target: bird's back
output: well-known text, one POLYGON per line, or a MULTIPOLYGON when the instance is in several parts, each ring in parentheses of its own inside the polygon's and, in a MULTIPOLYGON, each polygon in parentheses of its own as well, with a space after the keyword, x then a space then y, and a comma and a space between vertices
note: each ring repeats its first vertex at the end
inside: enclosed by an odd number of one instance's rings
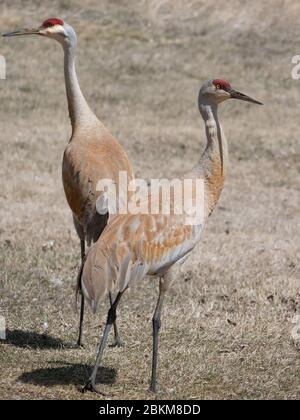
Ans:
POLYGON ((169 270, 171 266, 183 259, 193 249, 199 238, 203 227, 201 224, 196 226, 185 224, 186 216, 174 214, 169 215, 157 214, 118 215, 107 225, 98 241, 90 248, 82 271, 81 284, 82 290, 95 311, 100 301, 109 290, 123 291, 133 281, 139 281, 146 275, 158 275, 162 276, 169 270))
MULTIPOLYGON (((104 179, 111 179, 115 184, 118 193, 119 175, 120 171, 127 171, 129 182, 133 177, 132 168, 126 153, 123 148, 100 123, 95 125, 81 130, 75 133, 65 150, 63 158, 62 173, 64 189, 68 203, 73 213, 75 218, 87 231, 99 228, 103 217, 97 214, 96 207, 96 202, 99 196, 99 191, 97 191, 97 183, 104 179)), ((106 225, 106 220, 101 229, 106 225)))

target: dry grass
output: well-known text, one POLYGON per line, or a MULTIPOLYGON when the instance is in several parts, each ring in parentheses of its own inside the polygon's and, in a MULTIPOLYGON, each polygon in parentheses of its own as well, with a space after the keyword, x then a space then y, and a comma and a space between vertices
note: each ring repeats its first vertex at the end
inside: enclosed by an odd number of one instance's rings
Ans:
MULTIPOLYGON (((178 280, 166 301, 161 337, 158 398, 242 398, 300 398, 300 364, 299 345, 291 337, 292 319, 300 310, 300 262, 299 219, 300 196, 299 89, 299 83, 291 79, 291 57, 300 51, 298 24, 300 6, 298 1, 183 1, 159 0, 128 1, 88 0, 84 2, 67 0, 46 2, 6 0, 1 2, 0 31, 38 24, 52 15, 64 18, 76 27, 79 36, 78 69, 81 85, 92 107, 127 150, 138 174, 157 177, 178 174, 192 166, 204 145, 203 127, 196 106, 197 91, 202 81, 212 77, 228 77, 236 87, 265 102, 264 108, 233 102, 222 105, 221 117, 230 145, 231 166, 221 203, 211 219, 199 247, 178 273, 178 280)), ((50 40, 35 38, 0 40, 0 53, 7 59, 7 81, 1 81, 0 216, 0 314, 6 317, 9 339, 0 345, 0 398, 98 398, 92 395, 81 395, 78 389, 84 382, 94 361, 95 349, 105 317, 105 304, 98 316, 88 315, 85 325, 85 350, 73 350, 70 345, 76 340, 77 318, 73 310, 73 290, 79 257, 79 247, 61 185, 61 158, 70 130, 67 114, 60 47, 50 40), (54 249, 43 251, 43 244, 51 239, 55 241, 54 249)), ((112 393, 114 398, 150 398, 147 389, 150 372, 151 344, 151 318, 157 292, 152 280, 135 285, 120 305, 120 328, 127 344, 125 349, 108 349, 104 361, 104 389, 112 393)))

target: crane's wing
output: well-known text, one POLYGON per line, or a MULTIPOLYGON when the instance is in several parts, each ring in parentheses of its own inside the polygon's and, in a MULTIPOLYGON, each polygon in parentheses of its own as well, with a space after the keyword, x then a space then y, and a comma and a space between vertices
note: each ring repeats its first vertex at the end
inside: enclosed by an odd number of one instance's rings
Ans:
POLYGON ((164 275, 171 266, 189 254, 196 244, 202 230, 202 225, 197 226, 185 225, 181 216, 175 215, 128 215, 115 217, 105 229, 97 243, 90 248, 82 271, 81 284, 82 290, 95 312, 99 303, 109 290, 124 291, 132 281, 140 281, 146 274, 155 275, 164 275))

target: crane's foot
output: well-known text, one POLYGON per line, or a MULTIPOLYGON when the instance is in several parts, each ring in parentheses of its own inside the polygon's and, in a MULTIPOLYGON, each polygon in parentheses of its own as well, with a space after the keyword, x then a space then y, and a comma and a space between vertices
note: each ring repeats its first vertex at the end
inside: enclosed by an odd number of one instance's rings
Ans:
POLYGON ((88 380, 88 381, 84 387, 82 389, 82 393, 90 392, 95 393, 99 395, 106 396, 106 397, 109 396, 108 394, 104 392, 99 390, 93 382, 92 380, 88 380))
POLYGON ((117 347, 121 348, 126 346, 125 345, 124 341, 122 341, 120 337, 115 337, 114 341, 113 342, 110 347, 117 347))
POLYGON ((154 394, 158 393, 157 392, 156 384, 151 384, 148 390, 150 393, 154 394))
POLYGON ((81 340, 78 340, 76 344, 76 348, 83 349, 85 348, 85 345, 83 344, 81 340))
POLYGON ((84 349, 85 348, 85 344, 84 346, 81 342, 80 344, 77 340, 76 344, 75 342, 69 344, 68 348, 73 350, 78 349, 76 350, 80 349, 84 349))

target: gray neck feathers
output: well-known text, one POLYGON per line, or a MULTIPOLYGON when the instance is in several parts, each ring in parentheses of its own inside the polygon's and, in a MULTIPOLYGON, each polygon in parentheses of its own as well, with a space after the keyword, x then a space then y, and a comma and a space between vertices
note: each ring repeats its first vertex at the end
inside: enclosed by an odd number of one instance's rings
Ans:
POLYGON ((200 96, 199 101, 199 107, 200 113, 205 123, 206 134, 207 138, 207 144, 205 150, 203 154, 200 162, 200 166, 206 171, 211 172, 213 166, 219 165, 222 177, 226 172, 228 156, 228 152, 227 141, 218 118, 217 109, 217 105, 215 104, 208 103, 204 101, 202 103, 200 96))
POLYGON ((81 91, 77 77, 75 65, 75 53, 77 42, 76 34, 73 29, 69 26, 68 29, 69 38, 62 44, 64 51, 64 67, 66 91, 68 103, 69 113, 73 130, 78 129, 82 125, 88 124, 97 119, 90 109, 81 91))

